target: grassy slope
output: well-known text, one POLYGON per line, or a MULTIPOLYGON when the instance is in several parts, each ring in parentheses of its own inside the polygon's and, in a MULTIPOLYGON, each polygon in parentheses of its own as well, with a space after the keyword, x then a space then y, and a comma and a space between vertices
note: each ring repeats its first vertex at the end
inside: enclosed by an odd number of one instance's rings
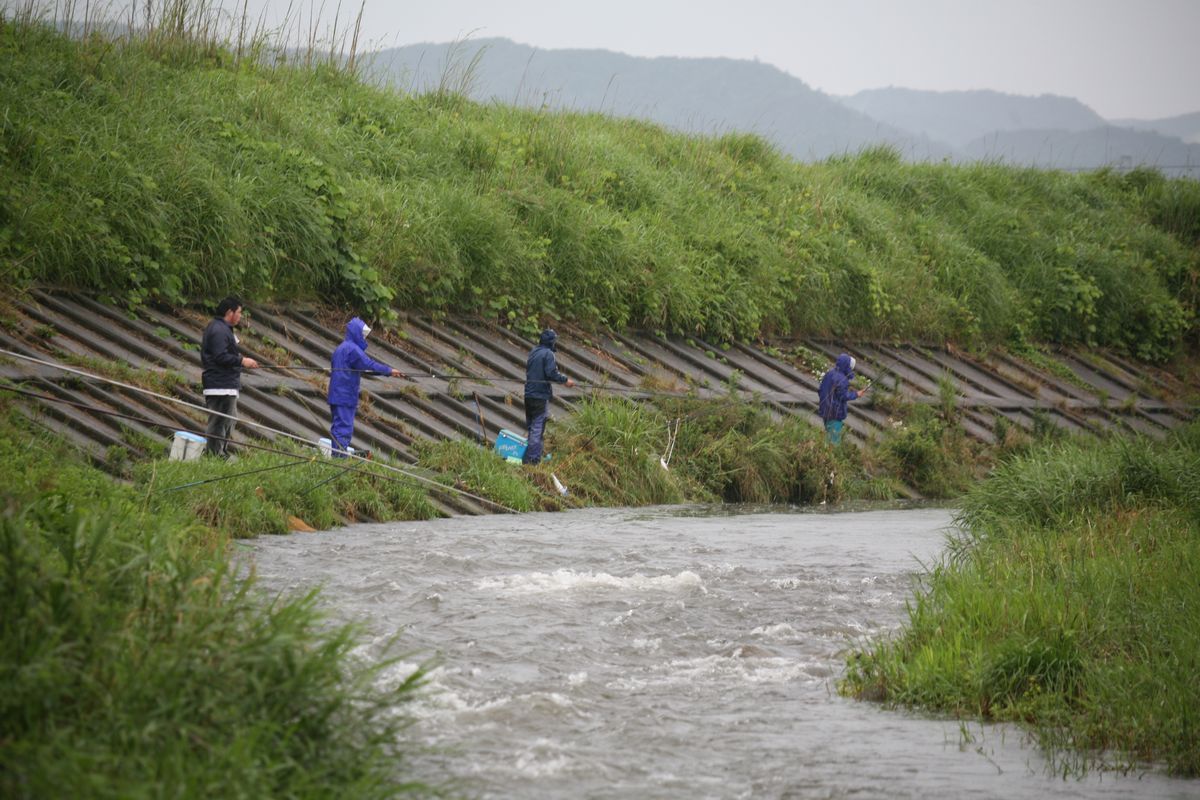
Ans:
POLYGON ((106 293, 121 301, 207 299, 235 289, 254 299, 310 297, 348 301, 374 311, 383 306, 481 312, 530 328, 549 318, 705 334, 716 339, 774 333, 928 338, 969 343, 1079 341, 1115 346, 1144 357, 1162 358, 1196 337, 1200 183, 1163 180, 1154 173, 1068 175, 994 166, 905 165, 885 150, 813 165, 791 162, 753 136, 687 137, 634 121, 472 104, 455 95, 405 96, 375 88, 333 69, 256 68, 209 47, 68 41, 48 31, 0 24, 0 257, 6 280, 76 286, 106 293))
MULTIPOLYGON (((122 484, 84 463, 62 442, 19 423, 6 409, 0 421, 0 679, 0 794, 10 798, 204 796, 239 797, 395 797, 405 788, 397 763, 402 758, 404 717, 398 714, 420 677, 385 690, 376 683, 377 670, 360 668, 350 657, 359 636, 353 629, 329 625, 316 610, 316 595, 271 601, 256 594, 252 579, 236 574, 223 541, 177 504, 122 484)), ((413 793, 432 794, 423 787, 412 786, 413 793)))
POLYGON ((1118 440, 1054 445, 1011 460, 966 495, 962 515, 965 532, 943 563, 932 570, 910 608, 908 625, 893 639, 876 643, 852 658, 843 688, 847 693, 969 716, 1030 723, 1044 744, 1066 764, 1099 762, 1119 767, 1157 760, 1181 775, 1200 775, 1200 642, 1195 623, 1200 611, 1200 428, 1195 425, 1166 443, 1118 440))

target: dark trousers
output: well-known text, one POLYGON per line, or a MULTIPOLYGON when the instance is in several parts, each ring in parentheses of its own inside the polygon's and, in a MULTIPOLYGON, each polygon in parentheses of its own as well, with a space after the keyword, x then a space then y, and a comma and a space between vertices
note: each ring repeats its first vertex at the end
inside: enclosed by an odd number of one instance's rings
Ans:
POLYGON ((330 437, 332 441, 333 457, 346 457, 351 441, 355 424, 356 406, 338 405, 330 405, 331 419, 330 437))
POLYGON ((228 444, 234 428, 237 405, 237 395, 204 395, 205 404, 210 412, 218 412, 209 416, 206 429, 206 454, 221 457, 227 457, 228 444), (230 416, 219 416, 221 414, 230 416))
POLYGON ((549 400, 525 396, 524 402, 527 430, 527 446, 522 460, 524 464, 539 464, 541 459, 543 450, 543 438, 545 426, 548 419, 549 400))

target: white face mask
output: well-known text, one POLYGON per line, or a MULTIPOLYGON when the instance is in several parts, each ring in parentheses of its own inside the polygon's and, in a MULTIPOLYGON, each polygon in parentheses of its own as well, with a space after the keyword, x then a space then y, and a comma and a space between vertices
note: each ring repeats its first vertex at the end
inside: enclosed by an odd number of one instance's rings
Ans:
POLYGON ((372 329, 368 325, 364 324, 362 329, 363 337, 366 338, 370 333, 372 329))
POLYGON ((850 369, 852 370, 855 368, 856 364, 856 360, 854 357, 850 357, 850 369))

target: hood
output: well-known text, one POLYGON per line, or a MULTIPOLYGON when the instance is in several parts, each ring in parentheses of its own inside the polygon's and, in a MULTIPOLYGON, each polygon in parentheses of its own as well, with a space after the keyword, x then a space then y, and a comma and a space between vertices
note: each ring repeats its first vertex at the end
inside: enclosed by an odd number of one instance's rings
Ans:
POLYGON ((539 344, 547 347, 553 351, 556 350, 556 342, 557 336, 556 332, 551 329, 546 329, 540 334, 539 344))
POLYGON ((855 359, 848 354, 842 353, 836 358, 835 368, 840 372, 849 378, 853 376, 853 370, 855 366, 855 359))
POLYGON ((346 340, 355 344, 360 348, 365 350, 368 346, 363 331, 366 323, 358 317, 354 317, 346 324, 346 340))

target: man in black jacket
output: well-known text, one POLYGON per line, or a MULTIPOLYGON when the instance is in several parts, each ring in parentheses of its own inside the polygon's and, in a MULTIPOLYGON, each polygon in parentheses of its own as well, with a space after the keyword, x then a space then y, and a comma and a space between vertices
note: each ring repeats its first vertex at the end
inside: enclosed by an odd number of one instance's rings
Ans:
POLYGON ((206 328, 203 334, 201 350, 203 392, 206 407, 211 411, 206 430, 206 453, 228 459, 227 448, 235 422, 241 372, 243 368, 253 369, 259 366, 256 360, 241 355, 238 338, 233 331, 242 318, 243 304, 235 295, 224 299, 218 304, 215 317, 206 328))

